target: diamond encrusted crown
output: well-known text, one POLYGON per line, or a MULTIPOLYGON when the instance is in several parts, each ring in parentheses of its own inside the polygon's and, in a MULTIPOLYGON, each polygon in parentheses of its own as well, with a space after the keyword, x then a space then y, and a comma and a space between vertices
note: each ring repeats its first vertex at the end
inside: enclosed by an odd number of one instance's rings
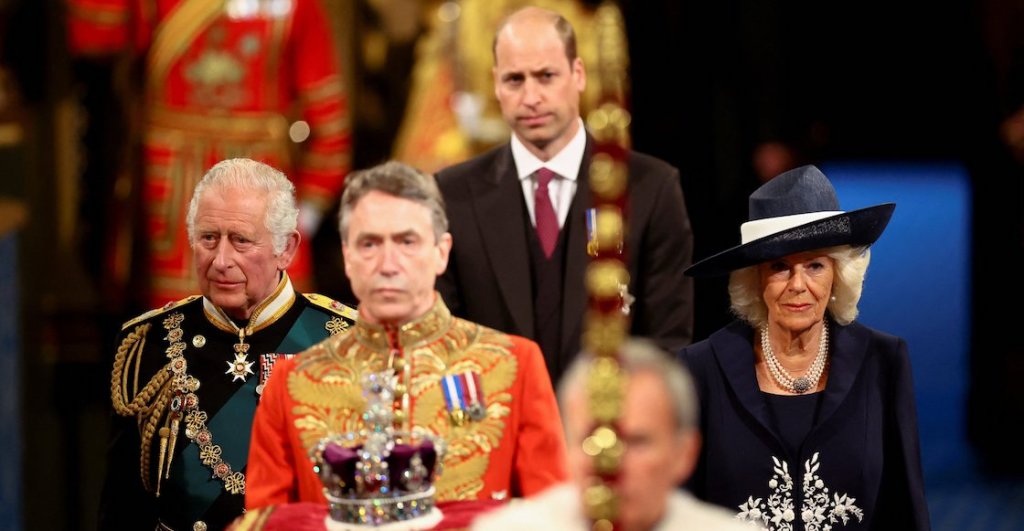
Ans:
POLYGON ((440 520, 440 512, 435 506, 433 480, 439 471, 444 449, 443 441, 420 430, 406 433, 393 427, 394 412, 393 407, 397 378, 392 370, 365 375, 362 386, 367 405, 363 417, 364 427, 360 432, 326 437, 311 451, 314 468, 324 485, 324 491, 329 507, 329 520, 354 527, 391 527, 402 522, 402 529, 418 529, 414 524, 421 521, 428 527, 440 520))

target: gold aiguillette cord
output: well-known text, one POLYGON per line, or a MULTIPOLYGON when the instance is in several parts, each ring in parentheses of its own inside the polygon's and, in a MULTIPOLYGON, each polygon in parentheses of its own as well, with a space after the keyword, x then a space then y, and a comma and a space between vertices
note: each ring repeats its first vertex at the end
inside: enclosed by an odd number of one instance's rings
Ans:
POLYGON ((155 493, 156 497, 160 496, 161 479, 163 478, 164 463, 166 455, 169 430, 166 426, 161 428, 158 433, 160 438, 159 447, 158 469, 156 490, 155 493))
POLYGON ((176 413, 172 413, 170 433, 170 440, 169 444, 166 471, 163 478, 169 479, 169 474, 170 472, 174 454, 176 441, 179 431, 179 420, 180 414, 176 413))

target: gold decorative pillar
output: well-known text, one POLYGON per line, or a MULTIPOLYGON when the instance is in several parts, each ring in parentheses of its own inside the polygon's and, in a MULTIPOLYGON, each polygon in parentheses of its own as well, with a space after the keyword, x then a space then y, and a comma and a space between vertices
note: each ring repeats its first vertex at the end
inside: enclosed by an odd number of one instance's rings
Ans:
POLYGON ((619 349, 630 329, 629 305, 631 300, 624 237, 627 228, 628 160, 630 115, 627 107, 628 81, 628 60, 621 17, 614 3, 606 0, 596 11, 594 27, 597 45, 598 68, 590 70, 602 88, 600 104, 586 115, 587 128, 597 141, 589 172, 593 209, 587 214, 590 262, 586 274, 589 305, 584 325, 583 347, 595 358, 587 384, 588 403, 595 427, 583 444, 583 451, 593 458, 594 475, 590 478, 583 494, 585 509, 595 531, 614 530, 618 512, 618 502, 615 487, 622 458, 626 449, 619 433, 618 425, 627 381, 618 361, 619 349))

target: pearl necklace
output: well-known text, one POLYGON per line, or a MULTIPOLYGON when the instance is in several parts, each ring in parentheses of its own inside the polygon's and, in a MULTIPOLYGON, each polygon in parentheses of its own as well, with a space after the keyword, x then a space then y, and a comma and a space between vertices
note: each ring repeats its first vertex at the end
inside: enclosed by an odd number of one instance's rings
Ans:
POLYGON ((774 353, 768 335, 768 324, 763 324, 760 331, 762 351, 770 373, 780 387, 795 394, 802 394, 816 388, 826 366, 828 343, 828 328, 827 323, 823 322, 818 353, 804 376, 794 378, 784 369, 774 353))

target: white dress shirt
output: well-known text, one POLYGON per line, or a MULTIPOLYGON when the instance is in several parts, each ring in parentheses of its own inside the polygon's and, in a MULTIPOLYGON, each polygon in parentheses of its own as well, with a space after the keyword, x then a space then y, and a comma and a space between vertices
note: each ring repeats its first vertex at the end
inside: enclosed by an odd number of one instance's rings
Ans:
POLYGON ((523 143, 513 134, 511 138, 511 150, 521 184, 529 215, 530 222, 535 225, 535 213, 534 194, 538 184, 532 175, 543 166, 555 172, 559 178, 553 179, 547 188, 559 222, 559 228, 563 228, 577 188, 577 181, 586 145, 586 133, 582 119, 578 118, 579 126, 575 136, 563 149, 548 161, 542 161, 529 151, 523 143))

